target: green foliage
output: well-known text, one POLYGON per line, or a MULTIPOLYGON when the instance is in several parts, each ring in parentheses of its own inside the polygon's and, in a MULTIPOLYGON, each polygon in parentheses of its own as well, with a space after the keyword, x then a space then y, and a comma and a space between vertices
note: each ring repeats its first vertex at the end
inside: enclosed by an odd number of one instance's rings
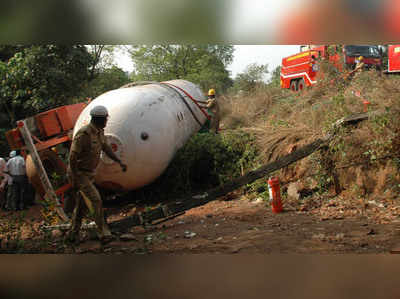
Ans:
POLYGON ((202 133, 193 136, 183 148, 179 150, 174 159, 162 176, 149 186, 135 192, 135 197, 147 200, 165 200, 173 198, 178 198, 196 192, 200 192, 219 185, 240 176, 245 171, 254 167, 257 157, 257 151, 254 137, 246 133, 238 131, 233 131, 222 134, 202 133))
POLYGON ((91 56, 91 62, 89 68, 89 82, 96 78, 98 74, 105 70, 114 66, 114 53, 118 46, 112 45, 88 45, 87 47, 89 52, 91 56))
POLYGON ((30 46, 17 53, 6 62, 0 62, 0 75, 2 82, 0 87, 1 105, 6 107, 11 122, 48 109, 61 105, 68 104, 71 99, 79 93, 80 88, 88 77, 88 68, 91 58, 85 47, 78 45, 41 45, 37 46, 30 46))
POLYGON ((233 84, 229 76, 229 71, 225 68, 232 62, 234 48, 230 45, 154 45, 152 46, 134 46, 129 50, 135 66, 135 72, 132 76, 131 81, 163 81, 175 79, 185 79, 200 85, 205 90, 209 88, 215 88, 220 94, 233 84))
POLYGON ((6 62, 18 52, 22 51, 25 48, 29 46, 13 45, 0 45, 0 61, 5 62, 6 62))
POLYGON ((280 85, 280 80, 281 66, 279 65, 272 71, 270 85, 274 86, 275 87, 279 87, 280 85))
POLYGON ((239 176, 242 170, 247 168, 253 164, 256 154, 253 136, 239 131, 216 135, 211 133, 199 134, 193 136, 186 146, 178 154, 176 158, 178 169, 182 169, 182 165, 188 172, 186 178, 187 182, 191 185, 191 179, 197 180, 202 183, 220 184, 239 176), (211 182, 208 178, 206 177, 211 177, 211 182), (184 164, 178 166, 181 162, 184 164))
POLYGON ((333 182, 332 178, 332 174, 329 170, 328 164, 327 166, 326 164, 327 160, 325 156, 320 152, 315 152, 317 153, 313 153, 310 157, 310 160, 312 164, 312 168, 314 169, 314 175, 317 182, 317 191, 319 194, 323 194, 328 191, 333 182))
POLYGON ((107 68, 99 71, 96 77, 91 81, 86 83, 83 89, 81 97, 83 98, 87 97, 94 98, 110 90, 117 89, 126 84, 130 82, 128 74, 118 67, 112 66, 111 68, 107 68))
POLYGON ((266 201, 268 201, 270 200, 269 196, 268 183, 268 179, 266 178, 262 178, 257 180, 252 183, 247 185, 247 192, 251 194, 253 193, 256 196, 261 198, 266 201))
POLYGON ((92 61, 92 57, 88 52, 86 47, 82 45, 38 45, 12 46, 2 45, 0 49, 0 106, 1 126, 3 131, 0 132, 0 152, 9 151, 4 136, 4 131, 8 130, 14 127, 17 120, 26 118, 38 113, 58 106, 72 103, 72 99, 78 96, 83 86, 88 78, 88 69, 92 61))
POLYGON ((235 79, 233 88, 235 92, 236 91, 243 90, 241 91, 249 92, 253 91, 257 85, 262 85, 263 81, 264 75, 268 73, 268 65, 259 65, 254 63, 247 66, 243 73, 238 74, 235 79))
POLYGON ((5 140, 5 135, 6 129, 4 128, 0 128, 0 157, 2 157, 7 156, 9 152, 9 148, 8 145, 5 140))

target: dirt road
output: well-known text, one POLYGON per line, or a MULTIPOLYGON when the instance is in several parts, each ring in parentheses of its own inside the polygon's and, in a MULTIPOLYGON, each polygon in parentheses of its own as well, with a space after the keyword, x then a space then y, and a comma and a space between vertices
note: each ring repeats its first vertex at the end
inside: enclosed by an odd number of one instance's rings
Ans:
MULTIPOLYGON (((24 242, 17 249, 12 241, 7 242, 3 234, 2 252, 32 253, 37 252, 72 253, 104 253, 113 254, 132 253, 141 254, 152 253, 183 254, 216 253, 230 254, 243 253, 263 253, 335 254, 346 253, 389 253, 391 249, 400 243, 400 224, 396 221, 384 224, 376 222, 365 216, 356 216, 350 217, 345 214, 333 214, 329 217, 321 216, 322 207, 306 209, 287 205, 285 212, 278 214, 272 213, 270 208, 265 201, 259 200, 251 201, 247 199, 236 199, 228 201, 215 201, 189 211, 185 214, 174 219, 155 226, 146 228, 140 227, 133 228, 128 234, 121 235, 114 241, 103 246, 88 236, 80 245, 75 247, 64 243, 62 233, 57 231, 50 235, 36 237, 26 231, 31 227, 37 226, 41 216, 32 217, 40 211, 40 207, 36 206, 32 208, 25 217, 34 220, 30 224, 22 226, 24 231, 21 236, 24 242)), ((135 208, 126 207, 122 210, 118 209, 111 210, 112 218, 122 214, 127 214, 135 208)), ((7 217, 14 217, 11 213, 2 213, 3 222, 7 217)))
MULTIPOLYGON (((212 202, 204 206, 191 210, 185 214, 156 228, 148 230, 137 228, 132 231, 138 241, 130 242, 130 246, 139 248, 144 245, 147 252, 184 254, 191 253, 316 253, 320 254, 353 253, 387 253, 396 243, 400 242, 400 235, 397 230, 398 226, 391 224, 371 224, 365 219, 350 219, 342 218, 323 220, 307 212, 295 211, 289 211, 279 214, 273 214, 265 202, 253 202, 245 200, 221 201, 212 202)), ((108 246, 114 250, 113 243, 108 246)))

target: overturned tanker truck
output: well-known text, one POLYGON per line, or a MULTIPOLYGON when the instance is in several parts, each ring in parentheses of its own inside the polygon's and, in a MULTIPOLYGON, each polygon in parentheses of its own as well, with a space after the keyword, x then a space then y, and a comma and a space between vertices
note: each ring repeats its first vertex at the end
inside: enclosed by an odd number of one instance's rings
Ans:
POLYGON ((89 111, 96 105, 102 105, 106 107, 110 115, 105 130, 105 137, 116 155, 129 166, 127 172, 122 172, 118 164, 102 154, 95 179, 97 184, 102 188, 117 191, 125 191, 137 189, 152 182, 163 173, 179 148, 183 146, 191 136, 199 130, 206 121, 207 115, 200 105, 204 103, 204 95, 196 85, 184 80, 175 80, 161 83, 154 83, 143 85, 129 84, 123 88, 110 91, 100 96, 90 103, 82 112, 77 120, 74 130, 74 134, 83 126, 89 123, 90 119, 89 111))
POLYGON ((88 103, 83 103, 56 108, 17 122, 17 128, 5 133, 11 149, 20 149, 25 153, 28 177, 40 197, 46 197, 55 202, 57 211, 62 220, 67 221, 68 217, 63 209, 65 200, 71 188, 66 177, 66 166, 69 148, 74 135, 83 126, 90 122, 90 110, 97 105, 104 105, 109 110, 109 117, 105 132, 106 139, 114 152, 128 167, 127 172, 122 172, 116 163, 102 154, 95 179, 97 185, 104 189, 111 190, 116 192, 134 190, 151 183, 163 173, 179 148, 183 146, 193 134, 200 130, 209 116, 205 110, 205 96, 198 86, 188 81, 182 80, 174 80, 163 82, 141 82, 131 83, 118 89, 107 92, 88 103))

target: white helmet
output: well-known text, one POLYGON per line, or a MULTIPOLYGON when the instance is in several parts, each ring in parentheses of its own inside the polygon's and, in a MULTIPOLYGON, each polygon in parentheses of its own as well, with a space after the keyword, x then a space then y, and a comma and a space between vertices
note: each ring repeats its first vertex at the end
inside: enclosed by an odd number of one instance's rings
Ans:
POLYGON ((106 108, 107 107, 101 106, 103 105, 98 105, 91 109, 90 114, 93 117, 106 117, 108 116, 108 112, 106 108))

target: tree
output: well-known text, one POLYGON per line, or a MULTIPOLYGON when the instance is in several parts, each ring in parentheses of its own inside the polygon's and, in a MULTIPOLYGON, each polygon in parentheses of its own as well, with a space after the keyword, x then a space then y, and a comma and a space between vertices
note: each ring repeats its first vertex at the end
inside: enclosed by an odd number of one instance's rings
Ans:
POLYGON ((17 120, 60 105, 69 104, 73 98, 79 94, 81 88, 89 76, 88 69, 92 59, 85 46, 79 45, 35 45, 24 48, 16 53, 5 62, 0 62, 0 77, 2 81, 0 88, 0 106, 6 110, 12 124, 17 120))
POLYGON ((280 79, 281 67, 279 64, 273 71, 271 75, 271 78, 270 83, 272 86, 279 87, 280 85, 280 79))
POLYGON ((263 65, 259 65, 256 63, 248 65, 245 69, 243 73, 240 73, 236 76, 233 89, 236 91, 242 90, 248 92, 252 91, 258 85, 264 84, 264 77, 268 72, 268 64, 263 65))
POLYGON ((18 45, 0 45, 0 61, 5 62, 6 62, 18 52, 22 51, 25 47, 26 48, 30 46, 18 45))
POLYGON ((89 53, 91 54, 92 58, 91 64, 89 69, 89 81, 93 80, 102 70, 112 67, 114 62, 114 51, 117 46, 113 45, 88 45, 89 53))
POLYGON ((107 91, 119 88, 124 85, 130 82, 129 75, 117 66, 113 66, 110 68, 104 69, 99 72, 96 77, 92 81, 88 82, 82 92, 82 98, 90 97, 88 98, 94 98, 102 94, 107 91))
POLYGON ((220 92, 225 91, 228 87, 232 85, 232 81, 229 77, 229 72, 226 68, 232 62, 234 48, 230 45, 155 45, 151 46, 132 46, 129 51, 135 66, 135 74, 132 75, 132 80, 137 81, 145 80, 152 81, 163 81, 175 79, 185 79, 191 81, 200 85, 203 89, 207 89, 211 87, 215 88, 220 92))

